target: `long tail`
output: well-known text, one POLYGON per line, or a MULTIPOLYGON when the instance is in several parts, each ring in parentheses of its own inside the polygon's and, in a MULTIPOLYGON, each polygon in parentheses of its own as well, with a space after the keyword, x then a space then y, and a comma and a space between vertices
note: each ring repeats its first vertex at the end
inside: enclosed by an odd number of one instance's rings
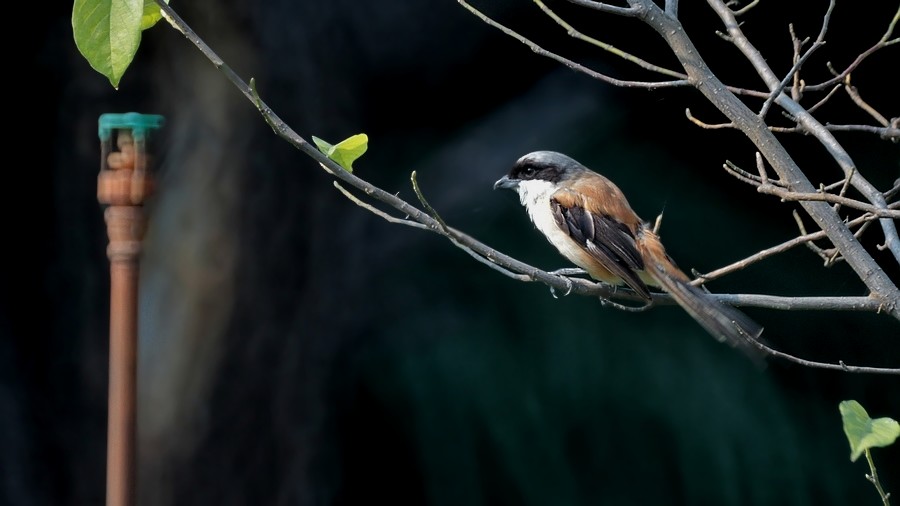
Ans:
POLYGON ((740 349, 757 361, 764 355, 757 344, 763 331, 763 327, 737 309, 716 300, 709 294, 694 286, 689 284, 687 276, 678 268, 665 252, 656 235, 645 230, 643 239, 639 242, 646 269, 656 283, 673 297, 678 304, 709 333, 718 340, 740 349))
POLYGON ((735 308, 719 302, 700 289, 681 280, 670 277, 664 272, 656 271, 655 277, 661 285, 675 300, 684 309, 702 326, 719 341, 726 342, 734 346, 752 345, 752 341, 758 340, 763 331, 763 327, 758 324, 742 312, 735 308))

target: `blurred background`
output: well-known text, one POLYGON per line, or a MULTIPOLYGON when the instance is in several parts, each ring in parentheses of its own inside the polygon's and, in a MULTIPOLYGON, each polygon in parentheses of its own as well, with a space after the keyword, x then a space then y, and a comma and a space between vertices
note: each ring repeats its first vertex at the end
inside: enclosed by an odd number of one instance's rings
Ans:
MULTIPOLYGON (((48 141, 39 162, 10 166, 3 188, 5 261, 0 310, 0 503, 12 505, 100 505, 104 499, 108 302, 107 239, 96 191, 99 151, 96 122, 101 113, 134 111, 163 114, 158 195, 150 205, 140 293, 139 493, 141 505, 494 504, 878 504, 864 462, 851 463, 837 407, 839 400, 858 399, 873 415, 900 418, 900 381, 891 377, 824 372, 773 360, 761 371, 738 352, 716 342, 677 307, 625 314, 585 297, 554 298, 543 285, 518 283, 482 266, 436 235, 390 224, 345 200, 317 164, 276 137, 250 104, 182 36, 163 23, 145 33, 139 53, 117 92, 78 55, 71 34, 71 1, 46 4, 31 42, 16 51, 25 64, 12 98, 29 109, 9 154, 48 141)), ((568 266, 533 228, 513 194, 490 189, 520 155, 538 149, 562 150, 617 182, 646 221, 665 210, 662 239, 682 268, 707 272, 795 236, 791 205, 761 196, 720 169, 724 159, 753 168, 752 144, 733 130, 701 130, 684 119, 684 108, 712 124, 723 120, 694 90, 619 90, 557 65, 486 25, 452 1, 224 1, 174 2, 175 9, 243 78, 255 77, 262 97, 300 134, 335 141, 365 131, 370 151, 354 165, 359 175, 413 202, 408 173, 417 169, 423 191, 448 222, 508 254, 549 270, 568 266)), ((773 346, 811 360, 898 367, 900 324, 877 315, 747 309, 773 346)), ((826 270, 817 256, 801 247, 708 285, 713 292, 791 295, 865 295, 864 286, 844 263, 826 270)), ((885 2, 859 9, 839 1, 827 43, 806 66, 808 83, 827 79, 826 60, 841 68, 879 39, 896 9, 885 2)), ((818 33, 825 4, 765 2, 743 18, 746 32, 780 74, 791 68, 790 21, 802 37, 818 33)), ((529 2, 483 2, 474 4, 550 48, 619 78, 653 77, 573 40, 529 2)), ((641 24, 551 3, 581 30, 661 65, 677 67, 660 40, 641 24)), ((681 18, 713 69, 731 85, 762 86, 736 50, 713 33, 722 27, 706 6, 683 2, 681 18)), ((837 135, 869 181, 885 190, 900 173, 900 149, 867 133, 837 135)), ((852 78, 864 98, 888 117, 898 115, 897 84, 886 76, 899 60, 897 45, 871 57, 852 78)), ((783 140, 815 184, 837 182, 841 173, 812 138, 784 135, 783 140)), ((899 447, 873 451, 886 490, 900 494, 899 447)), ((834 123, 864 123, 868 119, 840 92, 820 112, 834 123)), ((898 283, 897 263, 874 247, 884 239, 873 226, 862 241, 898 283)))

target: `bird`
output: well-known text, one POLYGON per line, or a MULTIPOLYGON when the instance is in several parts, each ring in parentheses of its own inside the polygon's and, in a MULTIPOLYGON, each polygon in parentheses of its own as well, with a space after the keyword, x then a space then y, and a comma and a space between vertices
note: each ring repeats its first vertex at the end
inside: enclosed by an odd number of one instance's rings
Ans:
POLYGON ((534 151, 518 159, 508 173, 496 182, 492 188, 515 190, 534 225, 565 258, 585 271, 594 279, 614 286, 625 285, 641 298, 649 303, 652 299, 651 287, 663 290, 714 338, 741 349, 752 356, 759 353, 757 344, 764 328, 739 310, 716 300, 712 295, 690 283, 690 279, 675 263, 667 253, 658 235, 633 210, 622 191, 610 180, 563 153, 551 151, 534 151))

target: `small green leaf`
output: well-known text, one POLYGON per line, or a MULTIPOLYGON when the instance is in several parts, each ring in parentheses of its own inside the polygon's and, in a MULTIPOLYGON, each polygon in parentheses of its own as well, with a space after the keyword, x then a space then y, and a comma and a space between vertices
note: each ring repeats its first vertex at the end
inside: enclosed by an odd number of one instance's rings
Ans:
POLYGON ((843 421, 843 427, 851 448, 851 461, 855 461, 868 449, 875 447, 883 447, 891 445, 900 435, 900 425, 897 421, 886 417, 872 420, 863 407, 855 400, 841 402, 839 408, 843 421))
POLYGON ((333 145, 315 136, 310 136, 316 145, 319 150, 324 154, 329 157, 333 149, 333 145))
POLYGON ((311 137, 319 150, 342 167, 349 172, 353 172, 352 163, 366 152, 367 148, 368 138, 366 134, 358 134, 345 139, 334 146, 321 139, 314 136, 311 137))
POLYGON ((72 17, 73 33, 77 48, 93 68, 108 78, 113 87, 117 88, 121 78, 133 59, 141 40, 141 26, 144 0, 75 0, 72 17))
MULTIPOLYGON (((154 0, 144 0, 143 11, 140 28, 142 30, 148 29, 154 26, 162 17, 162 16, 159 4, 154 0)), ((170 0, 164 0, 167 5, 170 0)))
POLYGON ((355 160, 362 156, 367 150, 368 138, 366 134, 357 134, 346 139, 335 145, 333 149, 333 153, 329 156, 345 169, 352 173, 353 169, 352 164, 355 160))

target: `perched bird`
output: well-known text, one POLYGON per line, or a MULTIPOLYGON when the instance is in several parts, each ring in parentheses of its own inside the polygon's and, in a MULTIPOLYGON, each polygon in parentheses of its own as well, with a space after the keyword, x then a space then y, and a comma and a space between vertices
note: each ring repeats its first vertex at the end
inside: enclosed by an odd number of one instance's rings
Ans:
POLYGON ((662 288, 704 328, 718 340, 739 347, 752 354, 759 351, 752 343, 762 334, 763 328, 737 309, 719 302, 702 290, 689 284, 689 279, 667 254, 659 238, 633 211, 621 190, 607 178, 589 169, 566 155, 550 151, 536 151, 521 157, 507 174, 494 184, 494 189, 503 188, 517 191, 521 202, 535 226, 564 257, 583 269, 594 279, 615 285, 626 285, 646 301, 652 300, 648 286, 662 288))

